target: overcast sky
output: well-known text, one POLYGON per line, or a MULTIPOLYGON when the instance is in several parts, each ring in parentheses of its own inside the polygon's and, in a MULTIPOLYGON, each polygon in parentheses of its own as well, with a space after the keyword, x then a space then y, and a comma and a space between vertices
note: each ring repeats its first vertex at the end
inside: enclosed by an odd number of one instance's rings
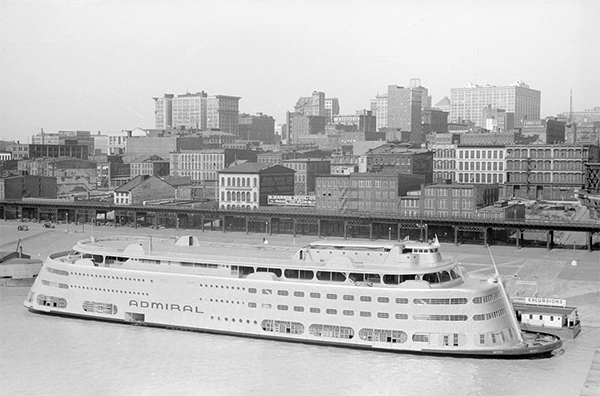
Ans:
POLYGON ((387 1, 321 0, 287 1, 281 0, 151 1, 21 1, 0 0, 0 139, 25 141, 38 131, 79 130, 108 133, 125 129, 154 128, 154 96, 194 92, 240 96, 240 112, 270 114, 280 123, 285 123, 285 111, 291 111, 297 99, 316 90, 339 99, 342 114, 352 114, 358 109, 368 108, 371 97, 387 91, 387 85, 409 85, 409 78, 421 78, 422 85, 430 89, 434 104, 445 96, 450 96, 450 89, 469 82, 504 86, 519 80, 542 92, 542 117, 569 110, 569 92, 572 88, 575 111, 600 106, 600 0, 513 0, 490 1, 482 0, 387 1))

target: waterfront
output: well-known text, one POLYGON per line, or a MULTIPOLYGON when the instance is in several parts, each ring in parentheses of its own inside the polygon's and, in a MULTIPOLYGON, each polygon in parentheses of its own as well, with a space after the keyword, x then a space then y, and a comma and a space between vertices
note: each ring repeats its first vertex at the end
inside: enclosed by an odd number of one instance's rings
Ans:
MULTIPOLYGON (((257 395, 261 394, 386 395, 392 394, 413 395, 580 395, 588 378, 594 355, 600 342, 599 252, 570 252, 493 247, 494 256, 502 276, 537 281, 540 295, 566 298, 569 304, 578 306, 583 324, 582 333, 574 340, 565 340, 564 353, 548 359, 528 360, 490 360, 406 355, 314 346, 132 326, 32 314, 21 306, 29 288, 0 288, 0 395, 62 395, 67 394, 154 395, 161 394, 257 395), (573 258, 577 259, 577 266, 570 265, 573 258)), ((52 231, 32 224, 28 233, 16 233, 16 222, 2 222, 2 250, 13 248, 20 236, 25 253, 43 257, 56 250, 66 250, 78 240, 94 235, 135 234, 172 236, 176 231, 101 227, 94 229, 62 225, 52 231)), ((316 237, 269 236, 269 245, 262 245, 263 234, 194 232, 200 239, 225 248, 261 246, 273 254, 290 255, 297 247, 316 237)), ((479 246, 456 246, 444 244, 444 253, 455 257, 476 276, 485 277, 493 271, 487 250, 479 246)), ((515 282, 509 279, 508 288, 515 290, 515 282)))

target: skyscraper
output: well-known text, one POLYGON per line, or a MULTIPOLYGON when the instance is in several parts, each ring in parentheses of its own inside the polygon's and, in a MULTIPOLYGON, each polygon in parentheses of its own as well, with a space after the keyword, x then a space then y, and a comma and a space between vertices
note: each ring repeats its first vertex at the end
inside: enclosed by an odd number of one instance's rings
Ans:
POLYGON ((332 123, 333 121, 334 116, 339 115, 340 111, 340 108, 338 98, 326 98, 325 101, 325 114, 327 118, 327 123, 332 123))
POLYGON ((473 84, 466 84, 464 88, 451 88, 451 106, 450 117, 451 121, 466 120, 472 121, 478 126, 482 126, 482 110, 489 105, 491 108, 502 109, 509 113, 514 113, 514 120, 515 126, 523 126, 526 120, 540 120, 540 104, 541 92, 536 90, 530 89, 529 86, 521 81, 515 83, 507 86, 481 86, 473 84))
POLYGON ((217 129, 229 133, 237 134, 238 130, 238 104, 240 97, 221 95, 208 95, 203 91, 192 94, 188 93, 180 95, 176 97, 172 94, 166 94, 161 98, 153 98, 155 101, 155 127, 158 129, 166 129, 171 128, 196 130, 217 129))
POLYGON ((322 92, 314 91, 311 97, 303 97, 299 98, 295 106, 295 112, 303 115, 310 116, 326 116, 325 105, 325 94, 322 92))
POLYGON ((422 138, 421 111, 421 91, 414 89, 401 87, 394 85, 389 85, 387 97, 387 128, 400 129, 403 131, 410 131, 410 140, 413 142, 421 142, 422 138))
POLYGON ((221 95, 212 95, 207 97, 207 129, 217 129, 223 132, 234 134, 237 136, 239 127, 238 121, 239 109, 239 103, 240 97, 221 95))

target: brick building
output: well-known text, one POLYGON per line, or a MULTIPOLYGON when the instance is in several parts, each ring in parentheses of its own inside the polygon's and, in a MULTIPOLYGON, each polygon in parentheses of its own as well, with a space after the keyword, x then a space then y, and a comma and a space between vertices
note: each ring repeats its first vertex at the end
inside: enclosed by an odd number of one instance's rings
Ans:
POLYGON ((398 213, 399 198, 411 190, 419 189, 424 180, 424 175, 414 175, 386 173, 353 173, 346 175, 317 175, 316 180, 316 208, 321 210, 344 211, 359 211, 381 213, 398 213))
POLYGON ((278 165, 269 166, 265 164, 253 162, 246 162, 241 164, 232 166, 218 171, 219 182, 219 207, 222 209, 256 210, 259 206, 266 206, 268 201, 268 195, 294 195, 294 170, 278 165))

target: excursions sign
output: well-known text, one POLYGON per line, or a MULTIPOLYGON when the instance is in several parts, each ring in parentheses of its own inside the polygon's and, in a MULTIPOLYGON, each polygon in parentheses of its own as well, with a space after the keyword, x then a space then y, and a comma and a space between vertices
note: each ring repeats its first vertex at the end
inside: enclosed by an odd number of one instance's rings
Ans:
POLYGON ((268 195, 268 205, 281 206, 295 206, 312 207, 316 206, 316 201, 315 196, 295 195, 268 195))

